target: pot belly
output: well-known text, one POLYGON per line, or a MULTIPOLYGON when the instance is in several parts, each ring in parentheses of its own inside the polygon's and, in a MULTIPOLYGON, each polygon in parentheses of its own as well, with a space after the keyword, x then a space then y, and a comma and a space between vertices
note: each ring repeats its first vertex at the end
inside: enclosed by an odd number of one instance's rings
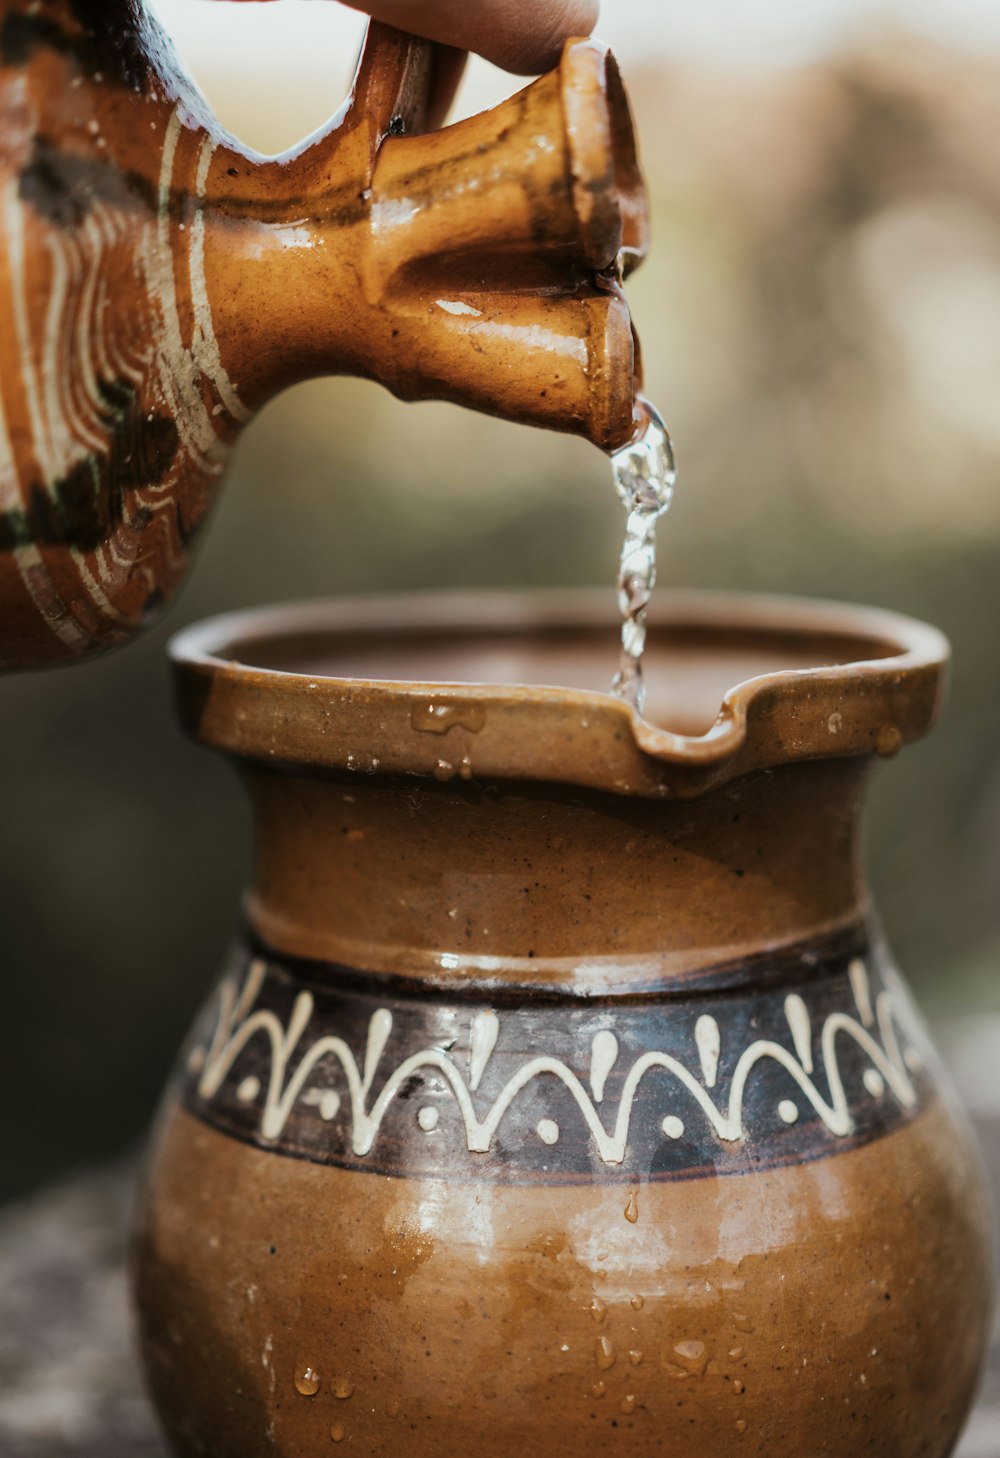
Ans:
MULTIPOLYGON (((733 987, 675 1003, 670 1023, 691 1046, 675 1055, 689 1082, 663 1061, 638 1083, 640 1008, 615 1010, 614 1046, 588 1025, 581 1059, 567 1046, 540 1048, 541 1022, 522 1047, 498 1025, 474 1024, 478 1003, 465 1011, 467 1059, 425 1024, 453 1008, 432 997, 437 1014, 395 1006, 391 1033, 362 994, 353 1034, 348 1011, 315 997, 307 1019, 266 977, 192 1044, 188 1082, 166 1105, 137 1241, 138 1292, 146 1360, 156 1400, 179 1453, 224 1458, 312 1458, 341 1442, 366 1455, 575 1458, 608 1453, 713 1458, 744 1452, 774 1458, 945 1458, 971 1401, 988 1329, 991 1284, 989 1221, 976 1160, 909 1035, 889 1016, 877 968, 862 986, 855 971, 831 965, 826 992, 812 964, 810 1049, 786 982, 746 1000, 733 987), (322 1055, 338 1064, 337 1078, 296 1080, 331 1016, 346 1036, 322 1055), (491 1133, 488 1117, 528 1059, 549 1059, 510 1099, 491 1133), (412 1064, 414 1046, 454 1062, 412 1064), (379 1119, 376 1091, 395 1088, 379 1119), (468 1107, 451 1079, 461 1065, 468 1107), (862 1006, 837 1010, 841 992, 862 1006)), ((665 1024, 653 1042, 672 1060, 665 1024)))
POLYGON ((970 1402, 987 1329, 989 1298, 986 1216, 950 1118, 938 1102, 886 1138, 828 1159, 744 1176, 642 1185, 626 1219, 630 1196, 620 1185, 517 1186, 388 1177, 288 1159, 240 1143, 176 1108, 164 1129, 139 1243, 139 1292, 147 1364, 158 1405, 179 1453, 224 1458, 312 1458, 340 1440, 369 1455, 572 1458, 618 1449, 632 1458, 663 1453, 698 1458, 743 1452, 785 1458, 879 1454, 894 1458, 941 1458, 950 1451, 970 1402))

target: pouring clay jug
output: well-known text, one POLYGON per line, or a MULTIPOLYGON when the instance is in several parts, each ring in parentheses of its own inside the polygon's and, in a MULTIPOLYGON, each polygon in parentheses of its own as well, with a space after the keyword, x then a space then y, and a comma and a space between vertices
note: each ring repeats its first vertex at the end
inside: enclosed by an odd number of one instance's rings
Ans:
POLYGON ((137 1243, 136 1274, 144 1356, 161 1419, 182 1458, 313 1458, 339 1442, 371 1455, 555 1458, 730 1458, 946 1458, 974 1393, 989 1326, 991 1256, 984 1184, 967 1134, 871 909, 860 865, 858 822, 871 765, 925 732, 936 712, 947 648, 936 630, 884 612, 755 598, 666 595, 647 665, 648 719, 602 691, 616 651, 603 597, 329 604, 237 615, 186 632, 173 645, 186 727, 236 765, 253 804, 258 855, 242 928, 184 1051, 160 1117, 137 1243))
POLYGON ((278 390, 309 376, 346 372, 379 380, 405 399, 437 397, 517 420, 573 431, 608 449, 623 444, 632 431, 635 362, 630 319, 617 278, 645 249, 645 202, 626 99, 612 56, 593 40, 567 43, 559 69, 484 115, 423 136, 435 54, 432 45, 372 24, 349 101, 326 129, 296 151, 274 159, 249 153, 222 131, 141 0, 0 0, 0 611, 5 621, 0 666, 21 667, 72 659, 119 643, 154 615, 178 581, 240 429, 278 390))

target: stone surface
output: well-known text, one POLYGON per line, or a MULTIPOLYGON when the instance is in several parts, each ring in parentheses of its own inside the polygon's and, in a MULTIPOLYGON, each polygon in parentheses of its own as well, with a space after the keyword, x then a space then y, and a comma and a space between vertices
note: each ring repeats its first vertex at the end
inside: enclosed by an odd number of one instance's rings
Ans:
POLYGON ((131 1165, 87 1174, 0 1211, 0 1452, 6 1458, 168 1458, 143 1389, 130 1342, 126 1268, 127 1235, 135 1171, 131 1165))

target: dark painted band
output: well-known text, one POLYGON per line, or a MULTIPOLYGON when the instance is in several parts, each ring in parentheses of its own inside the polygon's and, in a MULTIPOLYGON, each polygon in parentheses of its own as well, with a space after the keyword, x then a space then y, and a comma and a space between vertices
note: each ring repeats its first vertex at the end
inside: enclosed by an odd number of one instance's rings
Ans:
POLYGON ((667 984, 627 997, 595 999, 564 992, 540 996, 468 985, 457 996, 413 980, 294 959, 241 940, 185 1055, 182 1098, 191 1113, 231 1136, 288 1157, 400 1177, 465 1179, 517 1184, 684 1179, 751 1172, 831 1156, 880 1138, 917 1114, 929 1095, 923 1038, 905 992, 883 953, 859 945, 856 933, 711 970, 692 988, 667 984))

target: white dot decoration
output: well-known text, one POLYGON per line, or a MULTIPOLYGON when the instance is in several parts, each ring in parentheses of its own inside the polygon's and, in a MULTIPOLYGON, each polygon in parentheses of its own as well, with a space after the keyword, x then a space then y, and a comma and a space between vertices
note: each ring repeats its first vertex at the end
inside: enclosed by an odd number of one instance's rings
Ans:
POLYGON ((251 1103, 257 1098, 260 1092, 260 1081, 255 1075, 250 1075, 242 1080, 236 1091, 237 1097, 242 1103, 251 1103))
POLYGON ((341 1103, 340 1095, 333 1089, 318 1087, 312 1087, 303 1094, 303 1102, 308 1105, 317 1108, 321 1118, 328 1122, 335 1118, 340 1109, 341 1103))
POLYGON ((559 1126, 555 1121, 547 1118, 542 1118, 538 1123, 536 1127, 536 1132, 544 1144, 549 1145, 554 1145, 557 1141, 559 1137, 559 1126))
POLYGON ((417 1116, 417 1121, 421 1129, 425 1132, 432 1132, 436 1127, 439 1120, 439 1113, 438 1109, 432 1106, 424 1106, 419 1109, 417 1116))
POLYGON ((798 1108, 794 1102, 788 1099, 784 1099, 778 1105, 778 1112, 781 1119, 788 1125, 794 1124, 798 1120, 799 1114, 798 1108))
POLYGON ((663 1118, 661 1126, 664 1133, 668 1138, 675 1139, 679 1139, 684 1134, 684 1123, 680 1118, 674 1115, 668 1115, 663 1118))
POLYGON ((881 1097, 885 1091, 885 1083, 881 1074, 873 1068, 869 1068, 864 1071, 863 1078, 865 1089, 875 1098, 881 1097))

